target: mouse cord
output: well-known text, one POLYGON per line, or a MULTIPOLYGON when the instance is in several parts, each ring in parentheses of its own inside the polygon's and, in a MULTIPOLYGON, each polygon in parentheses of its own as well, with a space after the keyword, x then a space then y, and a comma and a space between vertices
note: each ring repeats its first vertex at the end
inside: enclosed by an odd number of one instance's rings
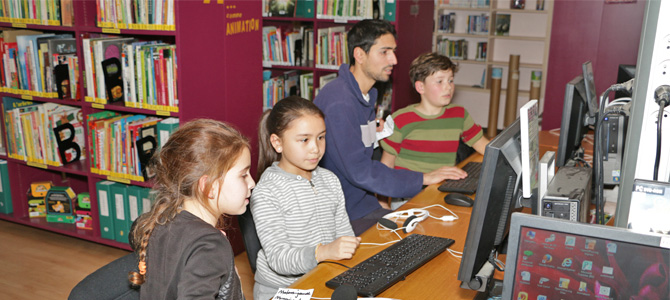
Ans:
MULTIPOLYGON (((455 219, 459 219, 459 216, 449 209, 439 204, 433 204, 419 209, 427 210, 429 208, 436 207, 440 207, 449 212, 454 218, 455 219)), ((446 220, 444 218, 448 216, 437 217, 433 216, 428 212, 428 216, 434 219, 442 220, 446 220)))

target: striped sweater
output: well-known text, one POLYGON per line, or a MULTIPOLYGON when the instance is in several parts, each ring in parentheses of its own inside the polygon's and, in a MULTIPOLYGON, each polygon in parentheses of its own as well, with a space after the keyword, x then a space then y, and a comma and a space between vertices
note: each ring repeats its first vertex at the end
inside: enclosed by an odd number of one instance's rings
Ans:
POLYGON ((283 170, 275 163, 265 170, 252 193, 250 205, 257 232, 262 248, 258 254, 255 280, 257 285, 274 288, 287 287, 305 273, 316 267, 315 248, 318 243, 327 244, 342 236, 354 236, 345 207, 345 200, 339 180, 334 174, 326 169, 319 167, 313 171, 311 181, 283 170))
POLYGON ((466 110, 461 106, 450 104, 444 107, 439 114, 428 116, 423 114, 416 109, 417 104, 413 104, 395 112, 392 117, 395 124, 393 134, 381 142, 383 149, 396 157, 395 162, 395 169, 406 169, 426 173, 443 166, 454 166, 460 138, 469 146, 473 146, 483 135, 481 127, 474 122, 466 110))

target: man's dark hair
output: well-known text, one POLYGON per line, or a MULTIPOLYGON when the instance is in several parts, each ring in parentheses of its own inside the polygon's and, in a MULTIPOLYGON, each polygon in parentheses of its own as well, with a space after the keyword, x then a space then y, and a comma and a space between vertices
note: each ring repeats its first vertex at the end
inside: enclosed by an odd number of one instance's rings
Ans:
POLYGON ((360 47, 365 53, 369 53, 370 48, 374 45, 375 42, 380 36, 391 33, 395 38, 397 38, 394 26, 388 21, 376 19, 366 19, 355 24, 349 31, 347 35, 348 50, 350 65, 355 65, 355 59, 353 54, 356 47, 360 47))

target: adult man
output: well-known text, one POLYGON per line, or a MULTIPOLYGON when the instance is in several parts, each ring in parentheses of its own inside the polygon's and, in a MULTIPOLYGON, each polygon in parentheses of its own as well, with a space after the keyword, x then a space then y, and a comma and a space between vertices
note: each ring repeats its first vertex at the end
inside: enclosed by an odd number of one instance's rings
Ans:
POLYGON ((359 235, 377 222, 378 219, 391 211, 380 206, 375 194, 403 198, 415 196, 423 186, 436 183, 446 179, 459 179, 466 176, 465 172, 455 167, 444 167, 426 174, 407 170, 396 170, 388 168, 380 162, 372 159, 373 146, 376 141, 376 127, 374 105, 377 94, 376 89, 372 88, 376 81, 387 82, 397 61, 395 54, 396 46, 395 28, 389 22, 380 20, 363 20, 352 27, 348 34, 348 49, 351 65, 344 64, 339 68, 338 78, 323 87, 314 101, 326 116, 326 152, 321 162, 322 166, 334 172, 340 180, 345 195, 347 210, 355 234, 359 235))

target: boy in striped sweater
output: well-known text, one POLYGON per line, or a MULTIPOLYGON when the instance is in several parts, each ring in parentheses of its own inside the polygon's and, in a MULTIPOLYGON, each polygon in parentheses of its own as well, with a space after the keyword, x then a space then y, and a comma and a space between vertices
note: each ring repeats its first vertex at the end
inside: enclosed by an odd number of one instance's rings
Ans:
POLYGON ((390 168, 405 169, 426 173, 444 166, 454 166, 456 162, 456 154, 460 140, 472 147, 480 154, 484 154, 485 148, 489 141, 484 137, 481 127, 474 122, 464 107, 450 103, 455 92, 454 77, 456 66, 448 57, 434 53, 425 53, 416 58, 410 66, 410 80, 421 97, 421 103, 410 105, 393 113, 394 130, 392 135, 380 142, 384 150, 381 161, 390 168))

